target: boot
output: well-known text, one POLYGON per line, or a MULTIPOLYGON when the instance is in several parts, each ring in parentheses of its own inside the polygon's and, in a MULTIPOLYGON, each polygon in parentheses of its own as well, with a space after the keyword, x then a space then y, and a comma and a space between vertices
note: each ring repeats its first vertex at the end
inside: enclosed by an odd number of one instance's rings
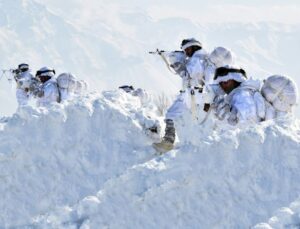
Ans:
POLYGON ((175 136, 175 129, 173 120, 169 119, 167 119, 166 122, 165 135, 160 143, 153 143, 153 146, 158 152, 163 153, 164 153, 173 149, 174 148, 175 136))

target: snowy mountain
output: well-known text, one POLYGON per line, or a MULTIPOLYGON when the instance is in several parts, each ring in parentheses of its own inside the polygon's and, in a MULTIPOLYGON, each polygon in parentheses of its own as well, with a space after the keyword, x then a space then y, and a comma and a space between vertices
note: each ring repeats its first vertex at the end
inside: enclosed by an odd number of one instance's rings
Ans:
MULTIPOLYGON (((154 0, 151 4, 144 1, 130 1, 130 5, 115 1, 103 1, 103 5, 91 0, 88 5, 78 1, 67 1, 62 2, 50 1, 46 6, 45 1, 25 0, 0 0, 0 68, 5 69, 15 67, 22 62, 28 62, 34 71, 43 66, 54 67, 58 73, 65 72, 71 72, 88 82, 93 90, 111 90, 122 84, 131 84, 159 94, 162 90, 168 94, 174 94, 180 89, 180 82, 177 76, 173 76, 158 57, 151 56, 147 52, 158 48, 168 50, 179 49, 179 45, 182 39, 188 37, 196 37, 203 43, 207 50, 211 50, 215 47, 222 45, 231 49, 235 52, 238 63, 247 70, 248 75, 258 78, 265 78, 271 74, 285 74, 291 76, 299 84, 297 61, 300 48, 298 42, 300 35, 300 24, 285 24, 277 22, 260 22, 250 23, 246 22, 214 23, 203 22, 193 14, 189 17, 164 14, 157 16, 155 5, 159 2, 154 0)), ((13 92, 3 78, 0 85, 1 93, 0 100, 8 104, 10 108, 1 108, 2 114, 12 114, 15 110, 16 104, 13 92)), ((176 4, 169 4, 170 10, 176 8, 176 4)), ((167 2, 161 5, 166 7, 167 2)))
POLYGON ((0 228, 121 228, 195 228, 198 224, 203 228, 248 228, 272 216, 275 210, 295 200, 300 192, 299 172, 300 154, 300 122, 292 118, 285 120, 271 121, 248 127, 243 126, 232 128, 219 124, 215 126, 209 122, 204 126, 197 126, 188 115, 177 126, 179 141, 176 149, 162 156, 156 156, 150 144, 154 141, 144 130, 147 119, 162 121, 151 104, 145 106, 140 103, 139 99, 121 91, 109 91, 102 94, 89 94, 64 105, 58 104, 46 109, 25 107, 6 120, 2 120, 0 136, 0 175, 1 179, 0 192, 2 197, 1 206, 0 228))

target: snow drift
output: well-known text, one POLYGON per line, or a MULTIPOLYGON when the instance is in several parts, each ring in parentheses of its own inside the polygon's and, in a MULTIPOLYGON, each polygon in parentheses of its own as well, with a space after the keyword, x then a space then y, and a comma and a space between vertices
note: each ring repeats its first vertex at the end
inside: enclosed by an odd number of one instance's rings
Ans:
POLYGON ((186 144, 166 155, 132 167, 124 172, 121 176, 113 178, 104 184, 97 194, 85 198, 75 205, 58 209, 50 213, 36 217, 34 225, 38 228, 66 228, 71 225, 75 228, 213 228, 248 228, 254 225, 266 216, 270 216, 276 208, 296 198, 300 190, 300 185, 298 175, 300 171, 299 164, 300 160, 299 149, 299 121, 290 121, 290 123, 281 123, 276 125, 271 122, 245 129, 227 130, 217 130, 209 136, 204 136, 199 132, 193 132, 199 136, 197 145, 186 144))
POLYGON ((2 121, 3 129, 0 135, 0 166, 1 178, 0 193, 2 197, 0 225, 5 228, 183 228, 248 228, 272 216, 275 210, 290 203, 298 197, 300 190, 299 174, 300 170, 300 122, 291 117, 285 120, 270 121, 256 125, 233 128, 208 121, 203 127, 198 125, 187 115, 177 125, 180 142, 174 150, 162 156, 153 156, 154 152, 150 145, 152 141, 144 131, 145 120, 158 119, 150 102, 147 106, 142 106, 138 98, 119 91, 114 92, 105 92, 101 95, 90 94, 65 105, 56 104, 48 110, 25 107, 11 118, 2 121))
POLYGON ((151 115, 151 108, 143 108, 138 97, 134 97, 121 91, 106 92, 101 95, 91 94, 77 99, 69 104, 56 104, 48 109, 42 108, 23 107, 10 118, 2 119, 0 137, 0 192, 1 196, 0 207, 0 228, 5 227, 24 225, 35 215, 48 211, 56 206, 74 204, 79 200, 95 192, 110 178, 121 174, 127 168, 144 161, 154 153, 152 147, 149 146, 151 142, 149 137, 144 133, 143 128, 147 116, 151 115))
POLYGON ((284 228, 295 229, 300 228, 300 203, 299 199, 290 204, 289 207, 283 207, 279 209, 275 212, 275 215, 268 220, 268 223, 261 223, 256 225, 253 229, 277 229, 284 228))

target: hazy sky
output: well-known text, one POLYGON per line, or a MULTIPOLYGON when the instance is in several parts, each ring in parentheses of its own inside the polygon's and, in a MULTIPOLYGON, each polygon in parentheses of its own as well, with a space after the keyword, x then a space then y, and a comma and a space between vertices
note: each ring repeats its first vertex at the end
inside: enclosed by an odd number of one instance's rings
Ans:
POLYGON ((68 19, 75 18, 86 21, 87 18, 94 17, 97 13, 101 14, 101 10, 97 10, 109 6, 124 7, 124 10, 132 8, 134 9, 138 8, 149 13, 154 18, 161 18, 173 16, 187 17, 204 23, 227 22, 254 22, 269 21, 291 24, 300 24, 300 2, 295 0, 282 1, 276 0, 270 0, 234 1, 230 0, 224 1, 219 1, 215 0, 207 1, 192 0, 188 1, 176 0, 154 0, 150 1, 142 0, 131 0, 127 1, 119 0, 89 0, 85 1, 75 0, 67 0, 62 2, 59 0, 38 0, 41 2, 46 3, 50 9, 56 12, 63 13, 68 19), (89 12, 94 12, 91 14, 87 13, 89 12))

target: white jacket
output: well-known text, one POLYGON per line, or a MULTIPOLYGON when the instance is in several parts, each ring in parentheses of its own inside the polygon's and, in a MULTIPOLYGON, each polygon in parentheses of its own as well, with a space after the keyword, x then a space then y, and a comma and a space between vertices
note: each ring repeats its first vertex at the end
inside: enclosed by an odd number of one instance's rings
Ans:
POLYGON ((266 113, 266 107, 265 100, 262 96, 259 91, 260 87, 260 80, 254 80, 250 79, 243 82, 239 87, 235 89, 229 94, 225 95, 223 99, 217 102, 215 112, 217 117, 222 120, 226 118, 229 124, 236 125, 237 123, 250 122, 256 123, 265 119, 266 113))
POLYGON ((15 79, 16 79, 17 87, 18 89, 22 89, 24 90, 29 88, 32 80, 34 78, 30 71, 28 70, 29 71, 22 72, 17 75, 15 79))
POLYGON ((30 99, 31 92, 29 90, 32 85, 34 77, 33 76, 30 72, 29 69, 28 71, 22 72, 18 74, 15 78, 17 86, 16 91, 16 96, 19 107, 21 105, 27 105, 30 99))
POLYGON ((188 58, 186 64, 186 71, 182 72, 181 76, 182 80, 182 84, 183 90, 190 87, 199 87, 199 85, 203 85, 204 83, 204 78, 203 80, 204 72, 203 60, 207 57, 207 52, 202 49, 195 52, 192 57, 188 58))
POLYGON ((42 96, 37 98, 37 106, 46 106, 54 102, 58 102, 59 98, 59 92, 56 80, 55 78, 52 78, 42 84, 41 88, 40 89, 41 95, 42 96))
POLYGON ((29 101, 30 97, 29 98, 29 93, 24 90, 25 89, 17 88, 16 91, 16 98, 19 106, 27 105, 29 101))

